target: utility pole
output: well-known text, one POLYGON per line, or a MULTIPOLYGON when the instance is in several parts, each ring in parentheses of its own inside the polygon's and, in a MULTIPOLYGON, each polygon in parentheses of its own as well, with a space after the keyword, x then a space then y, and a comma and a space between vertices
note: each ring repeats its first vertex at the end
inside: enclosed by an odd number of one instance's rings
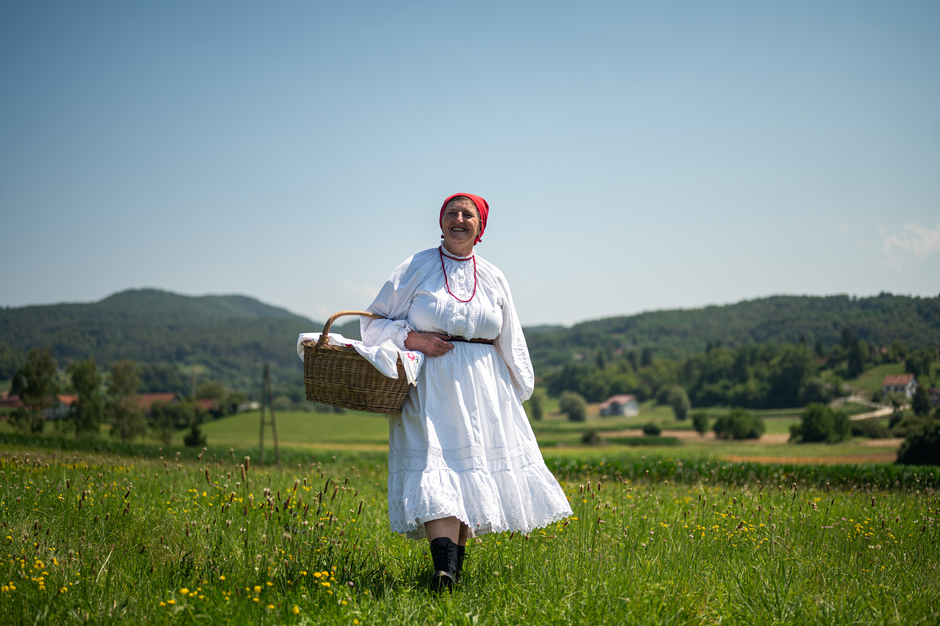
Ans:
POLYGON ((264 368, 260 408, 260 423, 259 446, 260 450, 259 461, 260 466, 264 466, 264 431, 266 425, 271 425, 274 443, 275 461, 279 468, 281 464, 276 426, 275 410, 273 404, 273 396, 270 379, 269 366, 266 361, 264 368), (270 408, 270 420, 266 422, 265 415, 265 404, 270 408))

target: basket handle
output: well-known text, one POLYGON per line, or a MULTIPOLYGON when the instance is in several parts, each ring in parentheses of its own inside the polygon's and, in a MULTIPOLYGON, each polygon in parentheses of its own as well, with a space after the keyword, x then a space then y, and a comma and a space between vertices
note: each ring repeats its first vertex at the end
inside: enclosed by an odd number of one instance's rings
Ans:
POLYGON ((373 313, 363 311, 345 310, 332 314, 325 324, 323 330, 317 343, 319 345, 324 345, 328 339, 330 327, 339 318, 343 316, 363 316, 375 319, 384 319, 383 316, 373 313))

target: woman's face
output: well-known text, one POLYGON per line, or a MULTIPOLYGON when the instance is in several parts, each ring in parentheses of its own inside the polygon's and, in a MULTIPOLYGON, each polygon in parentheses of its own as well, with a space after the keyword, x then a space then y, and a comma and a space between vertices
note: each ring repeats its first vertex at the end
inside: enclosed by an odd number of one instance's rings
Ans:
POLYGON ((471 250, 480 230, 481 224, 477 209, 472 201, 466 198, 455 198, 449 202, 444 212, 441 222, 442 230, 447 247, 456 253, 462 250, 466 251, 469 246, 471 250))

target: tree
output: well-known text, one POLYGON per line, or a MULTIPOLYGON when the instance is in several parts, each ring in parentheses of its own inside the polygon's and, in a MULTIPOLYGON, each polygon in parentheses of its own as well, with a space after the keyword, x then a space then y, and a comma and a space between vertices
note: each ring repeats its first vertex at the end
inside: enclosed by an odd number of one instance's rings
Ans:
POLYGON ((586 413, 587 405, 585 399, 579 394, 575 392, 566 391, 561 394, 559 404, 561 412, 567 414, 569 421, 580 422, 586 421, 586 413))
POLYGON ((642 351, 641 356, 641 367, 646 367, 652 365, 653 361, 653 353, 652 348, 648 347, 644 347, 642 351))
POLYGON ((765 433, 765 426, 762 419, 756 417, 749 412, 739 408, 734 408, 729 413, 718 418, 713 427, 717 437, 723 439, 758 439, 765 433))
POLYGON ((933 465, 940 465, 940 420, 935 418, 908 433, 898 452, 897 463, 902 464, 933 465))
POLYGON ((56 378, 57 364, 51 352, 45 348, 33 348, 29 353, 25 363, 17 372, 12 382, 11 394, 18 395, 26 408, 26 413, 22 414, 22 418, 15 420, 21 428, 26 429, 33 433, 42 432, 44 425, 44 411, 50 407, 57 399, 59 388, 56 378))
POLYGON ((688 396, 684 388, 677 385, 672 387, 668 397, 668 402, 672 407, 676 420, 683 421, 687 419, 691 406, 688 396))
POLYGON ((71 385, 78 397, 77 401, 71 406, 71 413, 77 437, 97 437, 104 408, 104 398, 101 390, 102 378, 98 372, 94 359, 90 357, 86 360, 73 363, 67 368, 71 379, 71 385))
POLYGON ((936 351, 932 347, 911 353, 905 360, 905 371, 914 375, 919 381, 927 382, 933 380, 932 373, 932 364, 936 357, 936 351))
POLYGON ((932 409, 930 399, 925 385, 918 385, 916 388, 912 398, 912 409, 917 416, 924 417, 928 415, 932 409))
POLYGON ((140 407, 137 391, 140 382, 137 364, 130 360, 122 360, 111 365, 106 412, 112 420, 111 436, 119 437, 122 441, 130 441, 145 433, 147 428, 147 424, 140 407))
POLYGON ((211 381, 199 385, 197 392, 197 398, 202 399, 211 399, 219 401, 223 401, 227 393, 226 389, 220 382, 211 381))
POLYGON ((692 422, 694 430, 702 436, 708 431, 709 425, 709 419, 707 413, 704 411, 697 411, 692 414, 692 422))
POLYGON ((540 388, 535 388, 530 398, 526 401, 525 405, 531 418, 537 421, 543 419, 544 413, 544 406, 546 399, 545 391, 540 388))
POLYGON ((834 411, 828 406, 818 403, 808 405, 801 416, 801 423, 791 426, 791 440, 800 443, 818 442, 835 443, 851 438, 851 427, 847 416, 843 413, 834 411))

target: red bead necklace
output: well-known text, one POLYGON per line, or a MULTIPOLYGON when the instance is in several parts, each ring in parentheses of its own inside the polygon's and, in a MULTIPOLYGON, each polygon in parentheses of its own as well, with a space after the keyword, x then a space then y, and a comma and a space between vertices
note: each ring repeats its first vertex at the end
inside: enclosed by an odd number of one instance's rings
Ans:
POLYGON ((475 295, 477 287, 477 266, 474 254, 470 259, 463 259, 444 254, 442 246, 439 249, 441 265, 445 280, 445 289, 453 298, 462 303, 467 303, 471 301, 475 295), (462 300, 452 293, 449 287, 446 270, 444 264, 444 257, 453 260, 463 262, 472 259, 474 270, 474 286, 473 291, 469 299, 465 300, 462 300))

